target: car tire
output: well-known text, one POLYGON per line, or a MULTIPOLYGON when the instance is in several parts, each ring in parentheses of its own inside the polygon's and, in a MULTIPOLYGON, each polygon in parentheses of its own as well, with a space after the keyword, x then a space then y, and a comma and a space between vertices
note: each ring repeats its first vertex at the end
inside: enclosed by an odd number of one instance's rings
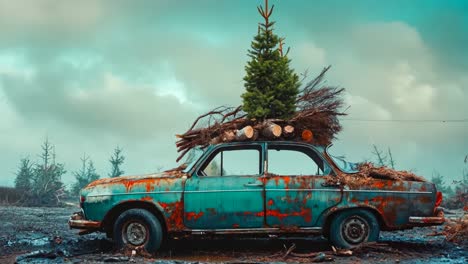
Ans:
POLYGON ((148 253, 155 253, 161 246, 163 239, 163 232, 161 224, 157 217, 148 211, 143 209, 131 209, 122 213, 117 219, 114 224, 113 232, 114 242, 117 249, 130 248, 139 248, 143 247, 148 253))
POLYGON ((347 210, 334 215, 330 226, 329 241, 335 246, 342 249, 350 249, 355 248, 366 242, 377 241, 379 237, 380 227, 375 215, 371 212, 366 210, 347 210))

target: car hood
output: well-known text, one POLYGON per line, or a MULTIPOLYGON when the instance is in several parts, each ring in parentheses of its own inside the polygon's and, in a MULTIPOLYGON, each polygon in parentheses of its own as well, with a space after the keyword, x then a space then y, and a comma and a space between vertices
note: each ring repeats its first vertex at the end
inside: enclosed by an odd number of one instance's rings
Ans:
POLYGON ((82 190, 82 195, 86 195, 91 193, 96 194, 96 193, 103 194, 127 193, 132 192, 149 192, 162 189, 169 190, 175 181, 180 181, 180 178, 188 175, 184 172, 179 170, 173 170, 171 171, 167 171, 160 173, 149 174, 145 175, 127 176, 123 176, 112 178, 106 178, 97 180, 91 183, 82 190))

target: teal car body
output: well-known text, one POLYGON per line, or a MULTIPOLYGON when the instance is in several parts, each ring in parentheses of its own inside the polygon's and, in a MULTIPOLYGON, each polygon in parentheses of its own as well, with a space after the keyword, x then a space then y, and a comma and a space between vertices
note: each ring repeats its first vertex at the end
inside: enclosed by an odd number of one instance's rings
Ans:
POLYGON ((317 233, 328 236, 330 231, 330 221, 341 212, 352 209, 366 210, 374 214, 379 223, 381 230, 390 230, 410 228, 414 226, 442 224, 444 219, 440 208, 441 196, 431 182, 397 181, 382 179, 371 179, 364 184, 343 184, 334 180, 339 175, 353 175, 353 164, 347 163, 329 155, 324 147, 298 142, 273 142, 244 142, 228 143, 208 146, 203 153, 183 170, 177 169, 161 173, 138 176, 129 176, 99 180, 92 183, 82 190, 80 199, 82 212, 73 216, 69 221, 70 227, 81 229, 85 232, 103 231, 112 236, 112 226, 117 217, 126 210, 133 208, 143 208, 153 213, 162 224, 166 234, 173 235, 182 233, 197 234, 310 233, 317 233), (289 160, 277 161, 273 164, 273 155, 281 152, 297 154, 310 161, 317 173, 290 175, 275 174, 273 167, 281 168, 293 162, 289 160), (239 157, 253 169, 247 172, 233 164, 223 164, 223 157, 244 150, 251 156, 245 157, 244 152, 239 157), (222 169, 229 167, 242 173, 231 173, 222 169), (213 161, 220 157, 220 162, 209 168, 213 161), (218 174, 210 172, 218 169, 218 174))

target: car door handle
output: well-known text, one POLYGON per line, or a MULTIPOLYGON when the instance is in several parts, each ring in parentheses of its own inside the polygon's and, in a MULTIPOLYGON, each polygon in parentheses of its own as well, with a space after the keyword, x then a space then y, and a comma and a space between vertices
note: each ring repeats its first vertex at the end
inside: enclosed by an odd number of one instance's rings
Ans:
POLYGON ((339 187, 341 186, 340 183, 322 183, 321 186, 324 187, 339 187))
POLYGON ((263 187, 263 184, 261 183, 247 183, 243 185, 246 187, 263 187))

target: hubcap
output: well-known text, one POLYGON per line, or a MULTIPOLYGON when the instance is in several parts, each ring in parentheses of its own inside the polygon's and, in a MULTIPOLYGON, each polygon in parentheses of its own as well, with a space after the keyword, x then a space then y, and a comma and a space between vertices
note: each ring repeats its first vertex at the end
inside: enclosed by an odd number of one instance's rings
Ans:
POLYGON ((135 246, 139 246, 145 243, 147 239, 147 236, 148 232, 146 228, 143 224, 137 222, 133 222, 128 224, 124 231, 124 234, 125 242, 135 246))
POLYGON ((352 216, 347 219, 344 222, 342 226, 342 232, 344 239, 348 242, 352 244, 359 244, 363 242, 365 242, 368 237, 369 233, 369 227, 367 221, 366 221, 362 218, 358 216, 352 216))

